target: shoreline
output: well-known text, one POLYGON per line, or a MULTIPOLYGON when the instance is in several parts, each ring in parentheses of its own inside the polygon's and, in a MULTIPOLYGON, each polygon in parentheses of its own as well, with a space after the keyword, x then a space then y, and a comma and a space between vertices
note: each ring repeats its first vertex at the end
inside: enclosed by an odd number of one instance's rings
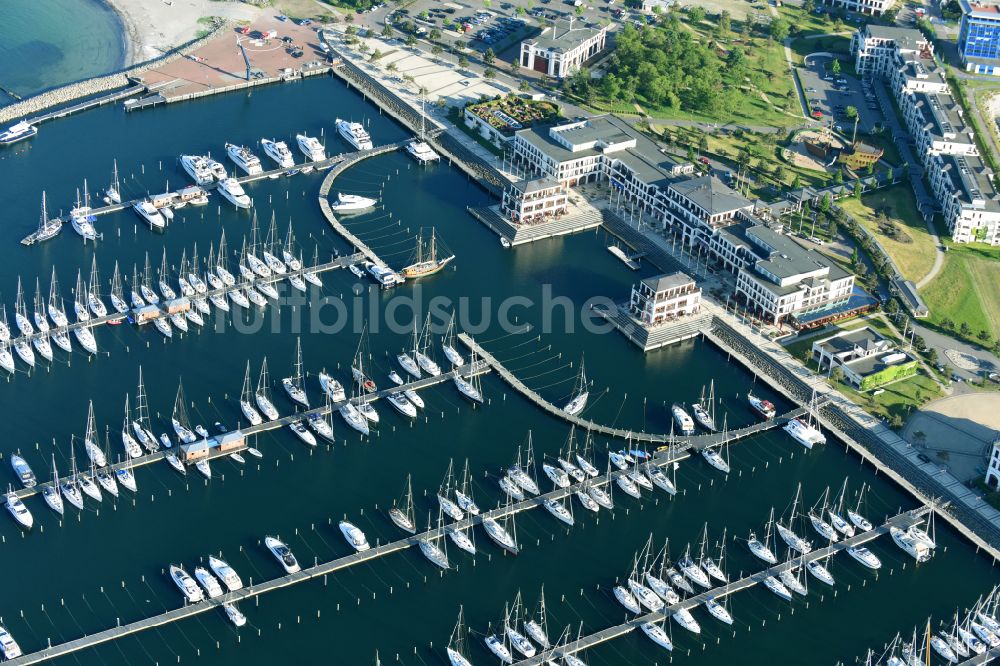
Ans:
POLYGON ((120 0, 98 0, 111 10, 116 16, 120 26, 123 49, 122 59, 119 69, 126 69, 138 63, 138 44, 139 40, 138 30, 133 17, 128 11, 125 3, 120 0))

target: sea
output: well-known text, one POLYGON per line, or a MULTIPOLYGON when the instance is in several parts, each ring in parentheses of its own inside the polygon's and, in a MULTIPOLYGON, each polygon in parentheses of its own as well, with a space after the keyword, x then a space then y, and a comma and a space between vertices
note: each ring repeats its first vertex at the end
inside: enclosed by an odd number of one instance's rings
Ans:
MULTIPOLYGON (((167 432, 181 381, 191 424, 242 426, 238 399, 248 363, 253 387, 266 358, 273 398, 283 415, 294 411, 278 380, 293 374, 296 344, 301 340, 306 389, 315 406, 322 400, 316 376, 324 368, 347 385, 357 352, 373 378, 383 386, 399 352, 412 348, 412 330, 432 314, 429 351, 444 364, 438 341, 450 316, 546 400, 559 404, 569 399, 583 363, 591 392, 585 416, 599 423, 659 434, 669 432, 671 403, 691 403, 711 389, 718 421, 733 429, 757 421, 745 398, 750 390, 787 411, 792 405, 709 342, 695 339, 647 355, 591 318, 592 299, 626 300, 632 284, 657 270, 630 271, 606 249, 613 240, 597 230, 508 250, 466 210, 491 201, 480 185, 447 161, 422 168, 399 151, 361 162, 338 177, 332 191, 372 196, 379 206, 343 221, 396 269, 409 262, 420 230, 435 236, 455 259, 438 275, 386 292, 344 270, 328 271, 303 299, 283 287, 283 305, 220 317, 167 341, 152 326, 100 326, 95 333, 101 354, 89 358, 79 348, 0 380, 3 421, 0 456, 21 453, 42 480, 86 466, 82 443, 90 403, 112 458, 119 458, 126 395, 133 407, 141 368, 155 433, 167 432)), ((262 543, 266 535, 281 536, 304 566, 351 553, 337 526, 345 518, 362 529, 373 546, 403 537, 385 514, 412 479, 418 525, 438 524, 437 493, 451 464, 458 475, 468 465, 472 495, 482 508, 503 503, 497 480, 531 442, 542 487, 550 485, 539 468, 575 439, 601 470, 624 441, 592 436, 537 408, 492 373, 481 378, 486 404, 473 407, 449 382, 422 392, 427 407, 412 421, 376 402, 382 419, 366 439, 334 417, 336 443, 307 448, 286 428, 254 437, 263 459, 213 461, 211 481, 192 470, 183 478, 163 462, 135 469, 139 490, 55 516, 38 496, 25 501, 36 520, 30 533, 0 519, 0 620, 27 653, 182 606, 181 596, 165 572, 172 563, 192 571, 211 554, 223 556, 247 582, 259 583, 283 573, 262 543)), ((762 568, 745 547, 751 529, 762 536, 770 511, 789 520, 797 493, 799 513, 841 495, 876 523, 917 503, 834 438, 808 452, 777 429, 729 445, 732 473, 725 477, 694 456, 675 469, 678 496, 645 492, 643 502, 615 493, 615 510, 591 514, 574 503, 575 526, 570 529, 539 508, 519 514, 514 524, 521 554, 506 555, 476 528, 476 557, 449 547, 453 569, 442 573, 413 548, 259 597, 241 606, 249 622, 237 630, 218 609, 62 657, 66 664, 442 664, 460 607, 467 623, 467 654, 474 664, 495 663, 482 638, 499 628, 519 594, 530 613, 544 589, 549 637, 586 635, 627 620, 611 589, 628 577, 645 545, 679 559, 688 549, 718 557, 733 580, 762 568)), ((248 183, 255 212, 238 211, 215 194, 207 206, 180 208, 165 233, 153 234, 130 209, 96 218, 101 240, 85 245, 69 226, 45 244, 25 248, 18 241, 37 227, 43 191, 51 214, 68 211, 84 184, 98 198, 117 163, 126 199, 177 189, 190 181, 177 162, 181 154, 211 154, 226 163, 224 142, 244 143, 265 160, 260 139, 286 140, 299 161, 295 133, 322 137, 330 154, 351 150, 334 130, 336 117, 363 121, 377 145, 405 139, 409 132, 335 77, 315 78, 128 113, 115 104, 42 125, 37 137, 0 151, 0 300, 12 325, 19 279, 30 311, 37 290, 46 301, 53 272, 67 305, 95 262, 105 300, 116 265, 128 288, 148 260, 154 285, 165 252, 169 280, 183 258, 203 262, 225 233, 230 270, 244 242, 265 241, 272 219, 282 240, 290 226, 306 263, 352 251, 320 215, 317 198, 322 172, 248 183)), ((695 608, 703 632, 697 636, 668 621, 675 649, 666 653, 637 630, 584 652, 590 666, 634 664, 852 664, 902 632, 949 620, 999 581, 992 561, 938 520, 936 556, 918 565, 884 536, 869 545, 884 565, 875 573, 841 553, 827 563, 837 585, 809 581, 809 594, 785 603, 760 586, 736 593, 727 603, 736 623, 728 627, 695 608)), ((800 515, 795 526, 818 545, 820 538, 800 515)), ((4 460, 0 478, 16 483, 4 460)))
POLYGON ((0 107, 46 90, 120 69, 125 63, 124 27, 120 18, 104 0, 4 0, 0 17, 0 107))

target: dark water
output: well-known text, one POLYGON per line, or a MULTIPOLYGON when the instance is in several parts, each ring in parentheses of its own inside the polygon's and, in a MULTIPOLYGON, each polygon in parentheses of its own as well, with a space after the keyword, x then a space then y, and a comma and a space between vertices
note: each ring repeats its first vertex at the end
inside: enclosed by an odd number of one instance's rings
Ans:
MULTIPOLYGON (((26 97, 50 88, 110 72, 123 66, 125 54, 122 23, 110 6, 102 0, 5 0, 2 4, 0 27, 0 88, 26 97)), ((13 98, 0 89, 0 107, 13 102, 13 98)))
MULTIPOLYGON (((137 470, 138 497, 96 505, 59 523, 38 498, 27 501, 37 520, 34 532, 23 537, 11 523, 0 525, 5 582, 0 608, 3 622, 28 651, 179 606, 181 598, 163 571, 169 563, 195 564, 210 553, 221 552, 246 580, 277 576, 279 569, 260 544, 265 534, 281 534, 304 564, 348 554, 336 522, 347 515, 375 542, 400 536, 383 514, 412 472, 421 524, 437 506, 432 498, 450 460, 470 462, 481 507, 499 501, 496 477, 531 431, 537 455, 557 453, 569 430, 487 375, 483 386, 490 405, 472 410, 448 384, 423 393, 428 407, 412 425, 382 405, 382 422, 371 440, 362 440, 337 419, 337 445, 308 451, 287 431, 264 434, 256 443, 266 456, 242 469, 227 460, 214 462, 215 479, 181 478, 165 466, 137 470)), ((541 510, 521 515, 516 526, 523 553, 505 557, 479 532, 477 558, 449 549, 458 569, 442 576, 417 552, 405 552, 272 594, 242 607, 250 623, 238 632, 215 611, 64 658, 80 664, 206 663, 375 663, 439 664, 460 603, 473 630, 472 660, 494 663, 479 639, 519 589, 532 604, 544 583, 553 638, 567 624, 586 632, 619 623, 625 615, 609 592, 651 533, 658 546, 669 537, 674 556, 699 539, 705 522, 713 543, 728 529, 727 569, 733 577, 758 568, 741 539, 764 523, 771 508, 786 512, 800 481, 807 504, 848 477, 852 491, 870 483, 866 512, 874 521, 914 503, 835 442, 807 453, 778 432, 743 441, 731 450, 733 473, 727 481, 696 459, 681 464, 677 499, 660 494, 642 503, 618 496, 615 513, 585 514, 575 506, 577 526, 569 531, 541 510)), ((712 378, 730 427, 754 420, 743 400, 749 387, 787 408, 787 404, 715 348, 692 341, 644 357, 619 336, 583 330, 583 304, 594 295, 623 299, 635 277, 606 251, 607 240, 594 232, 506 252, 463 208, 487 201, 477 184, 446 164, 419 170, 403 153, 365 161, 339 178, 335 190, 379 194, 386 207, 347 223, 396 267, 406 263, 417 228, 433 226, 457 257, 450 269, 420 285, 382 294, 358 283, 346 270, 325 274, 322 296, 346 299, 352 318, 372 321, 373 374, 384 383, 390 357, 406 344, 411 302, 446 298, 482 342, 545 396, 557 402, 568 397, 581 353, 593 384, 588 416, 596 421, 660 433, 667 429, 670 402, 692 400, 712 378), (564 307, 546 333, 542 302, 567 298, 575 332, 567 334, 564 307), (506 307, 512 322, 533 324, 530 334, 507 331, 496 320, 506 307), (390 311, 404 323, 403 331, 390 330, 390 311), (532 307, 505 300, 515 294, 529 297, 532 307)), ((105 240, 85 249, 70 229, 44 247, 23 248, 16 242, 35 227, 41 190, 47 190, 51 210, 68 207, 85 176, 94 190, 105 185, 116 157, 129 196, 175 188, 187 180, 175 162, 180 152, 222 152, 222 143, 332 130, 335 116, 367 120, 376 144, 400 140, 406 132, 335 80, 325 78, 132 114, 108 107, 45 126, 36 139, 0 154, 0 198, 4 203, 0 284, 11 321, 17 275, 48 290, 48 275, 55 264, 67 299, 78 268, 88 271, 94 251, 105 280, 118 260, 127 273, 149 251, 155 268, 164 246, 172 263, 197 243, 202 257, 224 228, 233 251, 249 231, 249 216, 218 203, 183 210, 165 235, 152 236, 130 211, 98 218, 105 240)), ((100 428, 110 427, 115 452, 125 393, 134 391, 140 365, 145 373, 157 433, 165 430, 178 381, 182 376, 194 422, 237 424, 239 388, 247 359, 256 370, 266 354, 274 379, 290 373, 296 340, 301 335, 306 369, 313 375, 324 366, 344 379, 359 338, 353 325, 337 331, 337 305, 312 303, 271 308, 263 319, 163 340, 156 331, 119 326, 96 331, 103 354, 92 361, 79 352, 0 385, 5 418, 3 453, 20 450, 44 478, 53 452, 62 471, 67 470, 70 437, 82 435, 89 400, 93 398, 100 428)), ((726 629, 700 610, 701 637, 674 630, 675 659, 695 663, 832 663, 853 658, 933 615, 940 618, 969 603, 997 581, 989 562, 942 526, 937 557, 918 568, 885 537, 871 547, 885 564, 877 576, 843 555, 830 564, 836 590, 813 585, 809 598, 785 605, 764 589, 741 592, 731 600, 736 627, 726 629)), ((319 174, 249 185, 264 227, 273 211, 283 234, 290 218, 307 257, 349 250, 334 238, 315 205, 319 174)), ((671 658, 636 634, 591 650, 590 664, 663 664, 671 658)), ((597 440, 597 464, 604 466, 607 442, 597 440)), ((306 382, 315 402, 320 394, 312 376, 306 382)), ((291 411, 290 402, 276 393, 279 410, 291 411)), ((346 149, 331 135, 330 151, 346 149)))

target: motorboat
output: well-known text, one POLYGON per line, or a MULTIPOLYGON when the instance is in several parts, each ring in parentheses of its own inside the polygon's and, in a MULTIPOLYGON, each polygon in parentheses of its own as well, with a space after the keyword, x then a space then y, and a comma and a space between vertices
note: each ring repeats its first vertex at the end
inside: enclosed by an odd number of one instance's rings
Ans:
MULTIPOLYGON (((370 262, 365 262, 363 266, 370 276, 384 288, 391 288, 403 284, 404 278, 394 271, 386 266, 370 262)), ((419 366, 424 367, 420 360, 420 352, 415 354, 419 366)))
POLYGON ((241 578, 229 564, 220 558, 209 556, 208 563, 210 569, 226 587, 230 591, 242 589, 243 585, 241 578))
POLYGON ((199 566, 194 569, 194 575, 197 581, 204 589, 210 599, 219 597, 224 593, 222 587, 212 573, 203 567, 199 566))
POLYGON ((847 548, 847 553, 853 558, 865 566, 871 569, 877 569, 881 568, 881 561, 877 556, 864 546, 856 546, 847 548))
POLYGON ((630 612, 637 615, 641 613, 641 608, 638 602, 630 591, 621 585, 618 585, 613 588, 613 593, 615 597, 623 607, 630 612))
POLYGON ((931 556, 931 547, 926 543, 915 536, 911 531, 892 526, 890 529, 890 534, 894 542, 903 550, 910 555, 918 562, 924 562, 929 560, 931 556))
POLYGON ((426 406, 423 400, 419 395, 416 390, 412 389, 405 389, 403 392, 404 396, 418 409, 422 409, 426 406))
POLYGON ((395 370, 389 370, 388 376, 391 382, 397 386, 402 386, 405 382, 395 370))
POLYGON ((203 156, 187 155, 181 155, 180 160, 181 166, 191 177, 197 185, 204 185, 212 183, 215 179, 215 174, 208 158, 203 156))
POLYGON ((252 204, 251 198, 246 193, 239 182, 234 178, 226 178, 219 182, 218 189, 219 193, 237 208, 248 209, 252 204))
POLYGON ((246 624, 247 620, 244 614, 232 603, 227 603, 222 606, 229 620, 237 627, 241 627, 246 624))
POLYGON ((682 435, 686 436, 694 434, 695 428, 694 421, 680 403, 674 403, 671 408, 672 415, 674 422, 682 435))
POLYGON ((266 139, 261 139, 261 145, 265 153, 278 164, 281 168, 290 168, 294 166, 294 160, 291 152, 285 142, 266 139))
POLYGON ((22 651, 20 647, 5 627, 0 626, 0 651, 3 652, 5 659, 10 660, 22 656, 22 651))
POLYGON ((762 399, 748 392, 748 400, 752 408, 765 419, 771 419, 775 417, 776 413, 776 409, 773 403, 765 399, 762 399))
POLYGON ((318 375, 320 386, 333 403, 346 401, 346 394, 343 386, 339 381, 322 371, 318 375))
POLYGON ((308 429, 303 421, 295 421, 287 425, 299 439, 308 446, 313 447, 317 446, 317 442, 313 434, 308 429))
POLYGON ((348 212, 365 210, 371 208, 377 204, 377 200, 362 196, 349 194, 339 193, 335 203, 331 204, 331 209, 336 212, 348 212))
MULTIPOLYGON (((38 131, 37 126, 31 124, 26 120, 22 120, 0 133, 0 145, 10 145, 17 142, 28 139, 36 135, 38 131)), ((12 658, 8 654, 8 658, 12 658)))
POLYGON ((149 226, 152 230, 161 230, 165 228, 166 222, 160 211, 149 200, 139 200, 132 205, 133 209, 149 226))
POLYGON ((25 529, 31 529, 33 525, 33 516, 20 499, 15 492, 8 492, 5 497, 6 508, 18 524, 25 529))
POLYGON ((400 392, 395 392, 386 396, 386 400, 401 414, 408 417, 413 418, 417 418, 417 408, 400 392))
POLYGON ((419 163, 424 164, 439 160, 440 156, 435 152, 431 146, 424 141, 414 139, 414 140, 406 144, 406 151, 419 163))
POLYGON ((190 603, 197 603, 204 600, 204 594, 195 581, 183 568, 175 565, 170 565, 169 569, 169 573, 172 579, 184 596, 186 601, 190 603))
POLYGON ((230 159, 250 176, 259 175, 263 172, 260 159, 250 151, 247 147, 229 143, 225 143, 225 148, 230 159))
POLYGON ((360 401, 357 406, 358 410, 369 422, 378 423, 380 419, 379 415, 372 404, 367 401, 360 401))
POLYGON ((300 566, 294 555, 285 543, 276 537, 268 536, 265 539, 265 545, 289 575, 300 571, 300 566))
POLYGON ((299 148, 304 155, 311 161, 322 161, 326 159, 326 155, 325 148, 319 140, 313 137, 302 134, 296 134, 296 140, 299 148))
POLYGON ((800 418, 793 418, 783 428, 791 437, 808 449, 812 449, 814 445, 826 443, 826 438, 819 429, 800 418))
POLYGON ((358 552, 367 551, 370 547, 365 535, 361 530, 351 523, 343 519, 339 524, 340 531, 349 544, 358 552))
POLYGON ((24 488, 32 488, 36 486, 37 482, 37 478, 24 458, 17 454, 11 454, 10 459, 10 463, 18 480, 24 488))
POLYGON ((336 118, 336 126, 339 134, 355 148, 358 150, 373 150, 373 143, 369 134, 360 123, 336 118))

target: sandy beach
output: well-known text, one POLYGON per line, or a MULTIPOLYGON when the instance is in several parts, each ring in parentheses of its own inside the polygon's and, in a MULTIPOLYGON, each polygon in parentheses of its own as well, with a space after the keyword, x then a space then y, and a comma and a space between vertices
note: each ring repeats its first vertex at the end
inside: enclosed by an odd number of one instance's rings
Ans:
POLYGON ((106 0, 122 18, 126 33, 126 67, 155 58, 195 37, 199 31, 208 27, 199 23, 199 18, 213 16, 237 20, 254 20, 262 10, 243 3, 229 2, 214 2, 210 0, 106 0))

